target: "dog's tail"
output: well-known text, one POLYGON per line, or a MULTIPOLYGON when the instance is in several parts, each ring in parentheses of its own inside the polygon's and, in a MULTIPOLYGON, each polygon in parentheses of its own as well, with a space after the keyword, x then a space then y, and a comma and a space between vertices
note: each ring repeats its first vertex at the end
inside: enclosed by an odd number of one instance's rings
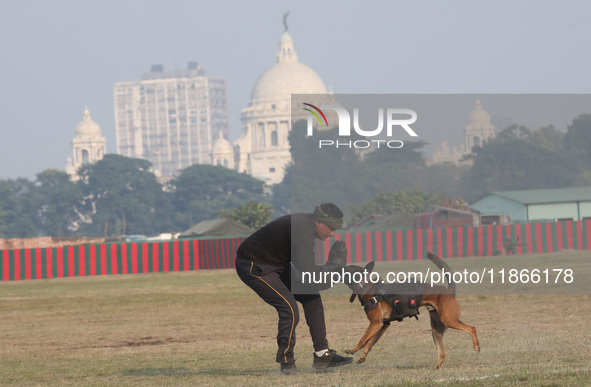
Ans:
POLYGON ((456 285, 454 281, 453 280, 453 272, 445 262, 439 257, 428 251, 427 255, 429 260, 431 260, 437 267, 450 273, 447 277, 448 281, 448 288, 452 293, 454 296, 456 293, 456 285))

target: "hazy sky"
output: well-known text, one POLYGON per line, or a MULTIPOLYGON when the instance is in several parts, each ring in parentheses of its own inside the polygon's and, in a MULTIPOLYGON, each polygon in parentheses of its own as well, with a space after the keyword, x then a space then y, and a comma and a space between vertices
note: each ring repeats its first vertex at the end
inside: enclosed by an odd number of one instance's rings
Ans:
POLYGON ((108 152, 116 152, 113 100, 113 87, 116 82, 137 80, 155 64, 163 64, 166 71, 186 68, 187 61, 198 61, 209 75, 227 79, 232 140, 240 133, 240 112, 247 104, 253 84, 259 75, 274 63, 280 37, 283 31, 282 14, 289 11, 289 29, 300 61, 309 66, 337 93, 591 93, 591 22, 591 4, 587 1, 472 1, 288 1, 104 0, 0 0, 0 179, 22 177, 33 179, 36 173, 48 168, 64 169, 77 122, 81 121, 86 104, 106 139, 108 152))

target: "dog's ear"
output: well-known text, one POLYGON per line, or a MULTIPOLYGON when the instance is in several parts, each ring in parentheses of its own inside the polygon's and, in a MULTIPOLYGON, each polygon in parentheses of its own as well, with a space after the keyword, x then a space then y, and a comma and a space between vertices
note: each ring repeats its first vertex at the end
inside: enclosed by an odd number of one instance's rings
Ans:
POLYGON ((369 273, 373 272, 375 263, 375 261, 373 261, 369 262, 365 267, 365 270, 369 273))
POLYGON ((356 295, 357 294, 353 293, 350 298, 350 303, 354 302, 356 295))

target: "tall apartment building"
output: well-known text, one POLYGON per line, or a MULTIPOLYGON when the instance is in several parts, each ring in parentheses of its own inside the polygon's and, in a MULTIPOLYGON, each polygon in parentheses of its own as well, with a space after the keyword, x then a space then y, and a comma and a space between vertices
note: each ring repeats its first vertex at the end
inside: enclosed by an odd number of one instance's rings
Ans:
POLYGON ((162 65, 154 65, 149 73, 143 75, 140 81, 115 83, 114 95, 117 153, 127 157, 146 159, 152 163, 154 173, 159 177, 173 177, 179 170, 194 164, 212 164, 212 145, 221 133, 227 137, 229 133, 226 82, 224 78, 206 76, 204 69, 195 62, 189 62, 187 70, 178 70, 171 72, 164 72, 162 65))

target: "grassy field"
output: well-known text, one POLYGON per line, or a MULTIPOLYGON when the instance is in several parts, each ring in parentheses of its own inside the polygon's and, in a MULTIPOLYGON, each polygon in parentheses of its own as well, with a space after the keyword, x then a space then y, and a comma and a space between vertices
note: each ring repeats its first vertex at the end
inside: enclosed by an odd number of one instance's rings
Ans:
MULTIPOLYGON (((589 385, 591 381, 591 295, 507 294, 459 294, 463 321, 477 327, 482 351, 478 354, 472 349, 470 337, 464 332, 448 331, 444 338, 447 357, 441 370, 433 370, 437 355, 431 336, 427 312, 423 311, 419 320, 393 324, 362 365, 353 364, 333 372, 318 373, 313 370, 311 341, 303 318, 298 330, 297 362, 302 374, 289 377, 280 374, 275 358, 276 312, 239 281, 233 269, 179 273, 112 276, 0 283, 0 385, 58 385, 185 386, 206 385, 370 385, 545 386, 589 385)), ((339 351, 353 347, 367 328, 367 321, 359 303, 350 304, 346 294, 327 294, 324 298, 331 347, 339 351)), ((528 257, 546 262, 563 259, 565 255, 586 258, 584 253, 569 253, 528 257)), ((512 257, 497 257, 496 265, 509 264, 512 257)), ((380 266, 380 270, 400 268, 403 263, 380 266)), ((453 269, 460 261, 448 260, 453 269)))

